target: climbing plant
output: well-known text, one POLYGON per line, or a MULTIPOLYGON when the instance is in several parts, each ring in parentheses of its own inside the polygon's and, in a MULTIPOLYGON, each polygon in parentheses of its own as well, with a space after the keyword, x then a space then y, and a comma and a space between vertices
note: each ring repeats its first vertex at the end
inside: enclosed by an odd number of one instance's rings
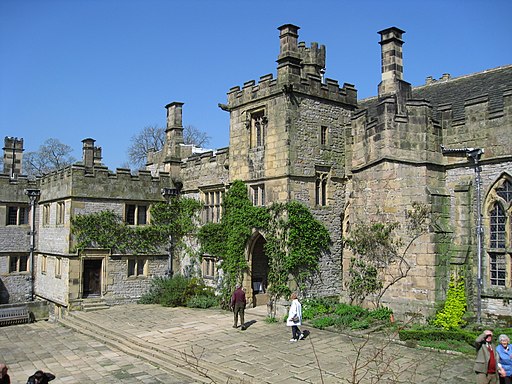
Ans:
POLYGON ((446 298, 443 309, 437 313, 433 321, 433 324, 448 330, 457 328, 465 324, 463 317, 466 311, 467 305, 464 279, 461 275, 457 279, 453 273, 450 278, 450 282, 446 298))
POLYGON ((71 232, 74 237, 74 249, 91 248, 102 248, 111 249, 113 253, 128 253, 147 254, 156 252, 163 246, 168 244, 170 235, 175 246, 181 246, 184 236, 194 233, 197 227, 197 217, 201 204, 195 199, 179 197, 171 200, 169 204, 159 202, 151 206, 150 211, 151 220, 149 225, 131 227, 122 221, 121 216, 109 210, 88 214, 75 215, 71 220, 71 232))
POLYGON ((266 239, 265 250, 269 260, 269 292, 276 298, 280 296, 287 296, 290 292, 288 284, 290 277, 294 278, 300 289, 304 289, 309 279, 319 269, 319 262, 322 252, 326 252, 329 246, 330 238, 327 228, 315 218, 306 206, 296 201, 284 203, 274 203, 268 209, 270 215, 266 239))
POLYGON ((322 253, 328 249, 330 238, 327 230, 323 224, 316 220, 306 206, 297 202, 281 203, 274 203, 269 208, 253 206, 248 198, 246 185, 241 181, 235 181, 225 195, 223 206, 223 214, 221 223, 210 223, 203 226, 199 232, 199 238, 203 252, 221 257, 221 268, 224 274, 222 292, 226 303, 235 284, 241 281, 243 275, 248 269, 245 253, 246 245, 255 229, 264 233, 266 241, 265 251, 269 261, 268 290, 274 299, 280 296, 287 296, 290 292, 288 285, 291 276, 302 287, 306 284, 307 280, 318 268, 318 262, 322 253))
POLYGON ((348 238, 343 239, 345 244, 351 249, 355 256, 351 260, 349 268, 349 277, 345 283, 351 301, 360 304, 369 294, 374 294, 373 300, 376 307, 380 307, 380 302, 386 291, 400 280, 406 277, 411 268, 406 258, 407 253, 416 239, 429 231, 429 220, 431 216, 428 206, 414 202, 411 209, 407 210, 406 215, 407 222, 406 231, 410 241, 404 246, 403 240, 396 234, 396 230, 400 228, 400 224, 396 222, 387 223, 381 222, 361 223, 354 225, 348 238))
POLYGON ((253 206, 248 198, 246 185, 240 180, 234 182, 224 196, 223 207, 223 214, 220 223, 210 223, 203 226, 198 234, 203 253, 214 255, 221 259, 221 268, 223 272, 223 278, 221 287, 221 292, 223 299, 223 305, 227 306, 229 302, 229 296, 237 283, 241 283, 243 275, 247 270, 248 266, 245 256, 245 247, 254 229, 261 229, 265 227, 267 222, 267 214, 264 208, 253 206))

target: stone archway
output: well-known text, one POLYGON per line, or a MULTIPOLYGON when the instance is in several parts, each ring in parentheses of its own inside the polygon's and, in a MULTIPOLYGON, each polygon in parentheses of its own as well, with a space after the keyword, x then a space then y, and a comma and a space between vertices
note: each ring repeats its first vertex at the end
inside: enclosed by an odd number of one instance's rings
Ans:
POLYGON ((266 242, 265 238, 259 233, 255 233, 250 242, 248 260, 249 272, 244 281, 244 285, 249 296, 252 301, 253 306, 266 305, 269 299, 268 292, 267 294, 268 280, 269 262, 268 257, 265 253, 264 246, 266 242))

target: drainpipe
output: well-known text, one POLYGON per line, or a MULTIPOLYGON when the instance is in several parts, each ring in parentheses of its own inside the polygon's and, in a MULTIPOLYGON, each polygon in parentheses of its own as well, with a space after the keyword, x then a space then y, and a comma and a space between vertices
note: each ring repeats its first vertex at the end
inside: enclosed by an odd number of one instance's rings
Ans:
POLYGON ((28 197, 30 202, 31 218, 31 223, 29 235, 30 235, 30 268, 31 290, 31 301, 34 301, 35 293, 35 270, 34 266, 35 264, 34 260, 35 240, 35 233, 36 235, 35 226, 35 210, 36 202, 40 195, 40 189, 26 189, 25 193, 28 197))
POLYGON ((481 156, 484 152, 483 148, 448 149, 441 145, 442 155, 457 154, 461 154, 472 159, 475 169, 476 203, 477 217, 476 233, 477 245, 477 298, 476 302, 477 316, 476 320, 480 325, 481 321, 481 301, 483 281, 482 276, 483 265, 482 260, 482 237, 483 231, 482 224, 481 201, 481 168, 479 163, 481 156))

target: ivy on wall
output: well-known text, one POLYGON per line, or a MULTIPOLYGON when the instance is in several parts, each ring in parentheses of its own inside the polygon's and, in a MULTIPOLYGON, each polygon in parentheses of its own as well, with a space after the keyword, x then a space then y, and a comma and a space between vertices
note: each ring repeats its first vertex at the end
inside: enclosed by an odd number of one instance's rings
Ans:
POLYGON ((179 247, 183 242, 183 238, 188 235, 194 234, 197 228, 197 215, 201 207, 201 203, 194 199, 179 197, 170 200, 169 204, 161 202, 152 205, 150 209, 151 220, 149 225, 139 226, 131 226, 124 223, 121 216, 111 211, 103 211, 95 213, 74 216, 71 220, 71 232, 74 238, 74 250, 86 248, 102 248, 111 249, 113 253, 149 254, 158 252, 163 245, 168 245, 170 236, 172 237, 174 246, 179 247))
POLYGON ((275 203, 267 208, 253 206, 248 197, 246 185, 242 181, 236 180, 226 194, 223 205, 223 214, 221 223, 210 223, 203 226, 198 233, 203 253, 217 256, 221 258, 221 268, 224 274, 221 290, 226 304, 236 283, 241 282, 243 275, 249 268, 245 255, 246 246, 255 229, 264 234, 266 242, 265 247, 265 252, 269 260, 268 289, 274 299, 281 296, 286 296, 290 293, 289 284, 290 278, 295 279, 299 287, 304 287, 309 277, 318 269, 318 265, 322 252, 327 251, 330 241, 329 233, 325 226, 315 219, 307 207, 297 202, 275 203))

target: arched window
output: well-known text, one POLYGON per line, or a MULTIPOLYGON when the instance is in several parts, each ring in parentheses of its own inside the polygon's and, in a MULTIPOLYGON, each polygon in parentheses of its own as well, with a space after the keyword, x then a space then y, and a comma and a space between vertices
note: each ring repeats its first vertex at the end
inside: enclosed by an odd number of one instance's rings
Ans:
POLYGON ((512 275, 512 234, 512 183, 508 177, 502 177, 495 185, 488 195, 487 209, 488 221, 488 232, 487 251, 489 263, 489 281, 491 286, 504 287, 512 288, 512 283, 511 279, 512 275))

